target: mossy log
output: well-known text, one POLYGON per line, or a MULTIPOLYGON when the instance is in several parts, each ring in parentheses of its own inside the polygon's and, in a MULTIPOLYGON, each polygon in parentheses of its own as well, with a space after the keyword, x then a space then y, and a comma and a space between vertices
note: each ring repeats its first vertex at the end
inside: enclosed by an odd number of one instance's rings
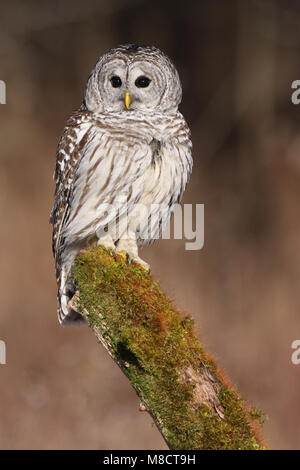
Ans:
POLYGON ((214 449, 249 449, 256 450, 264 448, 257 430, 262 415, 258 410, 247 407, 242 399, 217 368, 213 360, 204 350, 195 333, 193 317, 181 314, 163 292, 157 282, 138 265, 127 264, 121 256, 114 256, 104 248, 100 247, 80 254, 77 258, 73 268, 73 275, 79 288, 74 300, 77 310, 83 314, 98 339, 131 382, 141 401, 142 407, 149 412, 170 449, 179 450, 214 449))

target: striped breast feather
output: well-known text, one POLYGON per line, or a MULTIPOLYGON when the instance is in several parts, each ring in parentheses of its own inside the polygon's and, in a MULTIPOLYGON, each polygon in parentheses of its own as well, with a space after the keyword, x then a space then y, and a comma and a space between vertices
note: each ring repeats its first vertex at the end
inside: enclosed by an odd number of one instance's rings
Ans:
POLYGON ((151 165, 152 151, 149 140, 144 136, 132 133, 120 120, 119 126, 112 127, 107 120, 98 120, 89 128, 88 135, 81 149, 81 157, 75 171, 69 203, 70 208, 64 222, 61 233, 67 243, 73 243, 79 240, 84 239, 112 222, 131 208, 139 199, 143 191, 143 176, 146 170, 151 165), (140 177, 142 183, 138 185, 132 184, 140 177))

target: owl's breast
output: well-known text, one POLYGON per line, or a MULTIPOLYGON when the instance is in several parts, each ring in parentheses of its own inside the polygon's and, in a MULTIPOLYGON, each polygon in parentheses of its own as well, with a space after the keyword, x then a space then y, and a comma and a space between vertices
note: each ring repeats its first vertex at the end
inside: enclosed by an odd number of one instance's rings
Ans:
POLYGON ((190 174, 191 166, 191 156, 188 148, 178 142, 169 140, 155 145, 151 163, 145 172, 143 176, 136 180, 135 185, 143 185, 143 191, 139 200, 139 208, 134 208, 131 215, 134 224, 138 227, 137 234, 139 244, 143 244, 149 242, 155 238, 159 238, 170 217, 176 203, 180 201, 190 174))

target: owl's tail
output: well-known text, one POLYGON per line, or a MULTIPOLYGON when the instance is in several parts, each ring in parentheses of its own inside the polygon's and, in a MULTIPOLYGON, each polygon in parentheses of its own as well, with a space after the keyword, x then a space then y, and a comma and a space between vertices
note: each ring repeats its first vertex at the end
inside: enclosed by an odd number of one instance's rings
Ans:
POLYGON ((82 325, 87 324, 85 318, 78 312, 72 308, 69 304, 72 298, 73 297, 69 298, 66 294, 62 294, 59 289, 57 298, 58 300, 58 306, 57 311, 59 323, 63 326, 82 325))
POLYGON ((87 322, 81 314, 75 310, 74 303, 74 298, 76 295, 76 287, 73 282, 68 276, 64 268, 63 268, 57 280, 58 284, 58 291, 57 298, 58 306, 57 311, 59 323, 64 326, 81 325, 87 324, 87 322))

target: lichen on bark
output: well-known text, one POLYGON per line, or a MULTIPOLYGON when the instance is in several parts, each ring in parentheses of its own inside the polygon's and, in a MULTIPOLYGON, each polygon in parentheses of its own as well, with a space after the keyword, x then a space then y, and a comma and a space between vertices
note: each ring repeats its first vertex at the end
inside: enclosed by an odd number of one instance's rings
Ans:
POLYGON ((73 276, 78 286, 79 294, 76 298, 76 307, 85 317, 98 338, 131 382, 146 409, 150 413, 169 447, 178 450, 215 449, 262 449, 263 445, 258 435, 257 424, 261 419, 261 413, 246 406, 244 402, 234 388, 229 385, 211 358, 204 350, 194 330, 194 319, 189 315, 182 315, 162 291, 158 283, 139 266, 127 264, 121 256, 114 256, 106 249, 99 247, 80 254, 77 258, 73 268, 73 276))

